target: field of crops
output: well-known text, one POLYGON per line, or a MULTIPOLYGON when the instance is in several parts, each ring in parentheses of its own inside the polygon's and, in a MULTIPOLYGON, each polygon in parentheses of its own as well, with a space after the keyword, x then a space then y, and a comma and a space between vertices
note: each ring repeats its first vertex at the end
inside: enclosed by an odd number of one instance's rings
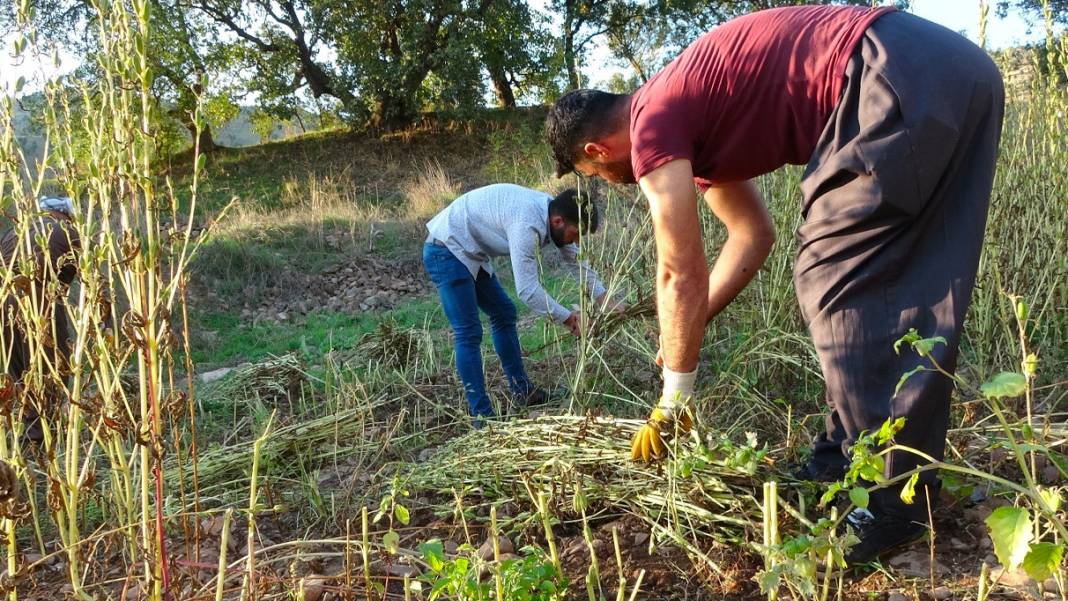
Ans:
MULTIPOLYGON (((449 330, 427 288, 389 281, 389 309, 357 298, 362 316, 296 335, 293 351, 260 356, 209 379, 192 359, 221 328, 202 317, 213 303, 239 303, 252 284, 221 293, 217 280, 246 277, 259 264, 286 267, 257 236, 304 234, 328 254, 345 244, 354 264, 394 265, 417 251, 422 219, 453 190, 446 161, 397 168, 412 174, 391 206, 316 174, 293 182, 299 203, 276 210, 220 203, 203 192, 228 177, 194 149, 188 161, 161 175, 154 137, 143 13, 100 7, 100 26, 112 31, 97 68, 108 76, 47 88, 43 128, 52 149, 50 170, 28 170, 13 138, 11 99, 0 100, 0 191, 5 214, 33 213, 44 182, 77 198, 78 285, 28 286, 36 265, 25 257, 0 279, 6 309, 29 323, 30 366, 21 382, 0 378, 0 518, 5 564, 0 590, 7 599, 334 600, 781 599, 937 599, 1068 598, 1066 485, 1068 468, 1068 36, 1050 37, 1031 78, 1013 84, 979 276, 962 346, 946 462, 936 464, 946 482, 926 540, 874 566, 848 572, 832 569, 856 538, 836 527, 844 513, 885 483, 863 479, 893 447, 893 424, 857 445, 852 476, 827 490, 788 476, 823 422, 820 368, 793 296, 791 235, 799 223, 799 169, 784 169, 758 180, 780 237, 762 272, 705 334, 694 430, 673 439, 667 460, 651 464, 630 461, 630 442, 659 390, 653 286, 655 259, 650 218, 637 188, 601 188, 605 230, 583 242, 586 257, 629 310, 602 315, 547 262, 545 276, 590 317, 580 337, 524 316, 527 363, 536 382, 568 389, 565 400, 531 411, 509 407, 499 367, 488 353, 487 378, 501 418, 473 431, 454 371, 449 330), (47 306, 69 295, 70 363, 58 360, 47 306), (43 440, 28 444, 24 419, 33 410, 44 418, 43 440), (234 250, 224 243, 244 226, 256 229, 234 250)), ((550 189, 573 183, 553 180, 538 125, 505 123, 489 135, 493 156, 478 177, 550 189)), ((706 211, 702 225, 711 257, 725 234, 706 211)), ((920 334, 900 349, 919 358, 928 342, 920 334)), ((252 347, 269 340, 251 329, 252 347)), ((34 239, 23 219, 21 239, 34 239)))

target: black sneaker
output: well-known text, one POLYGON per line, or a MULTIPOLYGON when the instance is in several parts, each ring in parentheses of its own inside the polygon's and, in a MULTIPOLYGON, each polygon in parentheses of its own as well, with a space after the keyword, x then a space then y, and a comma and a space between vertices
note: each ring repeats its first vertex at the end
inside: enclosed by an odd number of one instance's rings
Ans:
POLYGON ((869 563, 898 548, 921 539, 928 530, 924 524, 891 514, 876 515, 866 509, 857 508, 850 512, 842 523, 849 526, 860 540, 846 553, 845 560, 850 567, 869 563))
POLYGON ((792 467, 790 471, 790 476, 798 481, 805 482, 822 482, 827 483, 840 481, 845 475, 845 471, 844 467, 838 466, 832 466, 821 464, 817 465, 812 462, 806 462, 792 467))
POLYGON ((564 387, 558 387, 551 391, 541 387, 537 387, 525 394, 512 395, 512 403, 514 408, 525 408, 543 405, 563 399, 567 396, 567 389, 564 387))

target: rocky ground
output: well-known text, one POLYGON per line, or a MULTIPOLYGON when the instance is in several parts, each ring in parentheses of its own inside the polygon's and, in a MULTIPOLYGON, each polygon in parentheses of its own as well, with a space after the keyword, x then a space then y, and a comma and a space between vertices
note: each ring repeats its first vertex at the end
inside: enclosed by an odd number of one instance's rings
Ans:
POLYGON ((270 285, 261 290, 249 290, 243 300, 225 299, 209 290, 202 292, 203 305, 225 310, 239 311, 242 319, 250 323, 274 322, 278 323, 290 321, 314 311, 329 311, 347 313, 386 311, 414 298, 426 295, 433 289, 420 264, 411 260, 386 260, 365 256, 346 263, 335 265, 317 273, 288 272, 280 279, 286 283, 279 285, 270 285))

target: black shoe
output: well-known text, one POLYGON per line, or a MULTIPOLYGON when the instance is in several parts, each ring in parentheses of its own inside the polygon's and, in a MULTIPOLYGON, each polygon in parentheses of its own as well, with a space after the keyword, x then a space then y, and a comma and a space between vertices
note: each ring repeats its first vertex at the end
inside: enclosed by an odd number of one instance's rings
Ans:
POLYGON ((921 539, 927 531, 926 525, 892 514, 877 515, 865 509, 853 509, 843 521, 842 526, 848 526, 859 539, 859 542, 849 549, 845 556, 846 563, 850 567, 869 563, 898 548, 921 539))
POLYGON ((567 389, 564 387, 558 387, 551 392, 543 388, 537 387, 525 394, 519 394, 513 395, 512 400, 513 407, 518 408, 525 408, 543 405, 563 399, 567 396, 567 389))
POLYGON ((812 462, 807 462, 802 464, 796 465, 790 470, 790 475, 796 480, 804 482, 839 482, 845 475, 845 468, 841 466, 831 466, 823 464, 816 464, 812 462))

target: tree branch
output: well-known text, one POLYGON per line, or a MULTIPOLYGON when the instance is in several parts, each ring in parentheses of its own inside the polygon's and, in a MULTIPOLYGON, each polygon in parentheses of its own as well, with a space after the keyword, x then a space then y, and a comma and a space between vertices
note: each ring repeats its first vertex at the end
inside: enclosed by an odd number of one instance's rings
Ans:
POLYGON ((262 50, 266 52, 276 52, 282 49, 278 45, 264 41, 264 40, 250 33, 236 22, 234 16, 228 14, 211 6, 208 2, 202 2, 192 5, 217 22, 226 26, 235 34, 239 37, 255 45, 262 50))

